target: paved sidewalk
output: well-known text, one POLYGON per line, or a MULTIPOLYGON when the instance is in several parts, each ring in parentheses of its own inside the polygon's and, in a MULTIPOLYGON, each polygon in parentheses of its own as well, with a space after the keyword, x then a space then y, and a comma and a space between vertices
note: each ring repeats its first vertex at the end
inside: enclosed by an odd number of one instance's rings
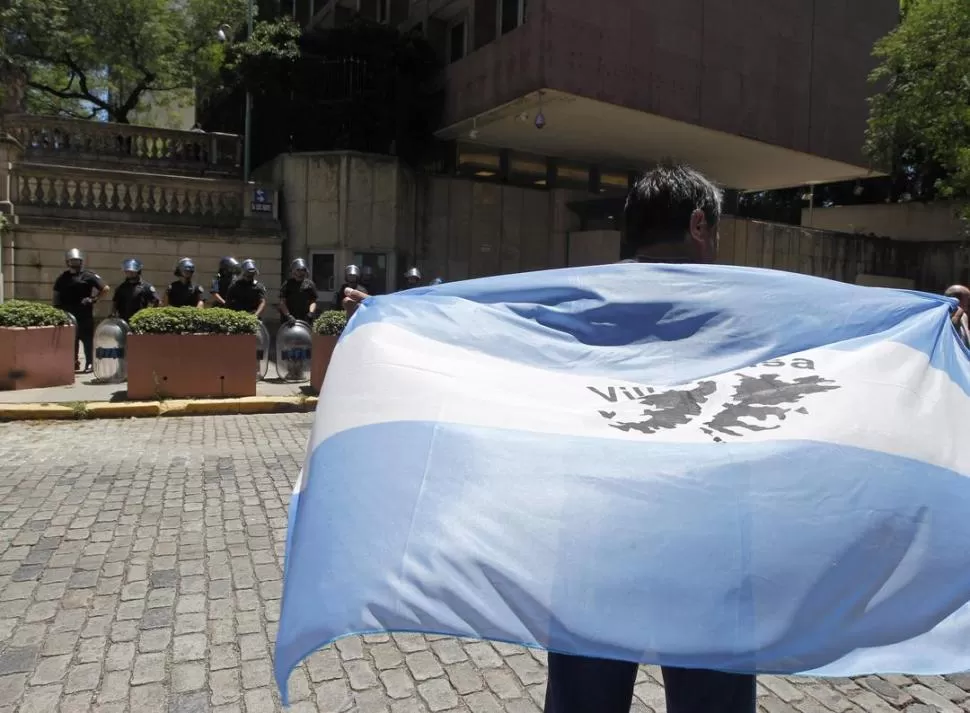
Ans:
MULTIPOLYGON (((44 403, 53 404, 62 403, 127 401, 125 383, 105 384, 97 383, 92 374, 78 374, 73 385, 69 386, 19 390, 15 391, 0 391, 0 403, 44 403)), ((276 378, 268 378, 257 383, 257 396, 297 396, 310 394, 309 382, 299 383, 283 382, 276 378)), ((271 363, 269 376, 274 376, 274 368, 271 363)))
MULTIPOLYGON (((280 710, 270 660, 279 613, 286 502, 303 457, 311 414, 0 424, 0 713, 271 713, 280 710)), ((538 713, 543 698, 546 674, 543 655, 514 646, 410 635, 350 638, 311 657, 292 677, 293 713, 358 711, 362 713, 417 713, 451 711, 478 713, 538 713)), ((970 711, 970 675, 943 678, 890 676, 848 680, 761 678, 759 702, 764 713, 921 713, 970 711)), ((640 672, 635 710, 660 712, 665 707, 657 670, 647 667, 640 672)))

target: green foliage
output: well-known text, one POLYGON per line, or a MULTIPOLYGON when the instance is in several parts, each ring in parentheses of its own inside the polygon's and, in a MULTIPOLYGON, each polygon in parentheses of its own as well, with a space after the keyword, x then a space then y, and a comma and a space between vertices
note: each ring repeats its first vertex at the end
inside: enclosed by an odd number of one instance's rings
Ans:
POLYGON ((138 334, 257 334, 259 330, 259 319, 253 314, 221 308, 200 309, 192 307, 161 307, 141 310, 131 318, 129 325, 133 333, 138 334))
POLYGON ((216 39, 217 28, 224 23, 237 27, 245 20, 245 0, 184 0, 174 3, 169 0, 8 0, 0 4, 0 60, 27 72, 27 105, 33 111, 85 118, 99 117, 125 124, 150 94, 153 102, 163 102, 166 91, 192 89, 198 81, 217 74, 223 62, 223 47, 216 39))
POLYGON ((419 32, 400 33, 390 26, 358 18, 343 26, 300 34, 296 25, 286 18, 255 28, 252 39, 232 45, 220 88, 209 87, 202 101, 205 127, 214 131, 239 132, 245 89, 253 94, 253 123, 258 140, 253 145, 253 160, 256 165, 284 151, 353 150, 397 155, 407 162, 420 163, 433 145, 433 133, 440 113, 441 93, 434 80, 441 66, 434 50, 419 32))
POLYGON ((298 42, 302 33, 300 27, 292 18, 285 16, 271 22, 261 22, 254 25, 252 36, 245 40, 231 44, 227 53, 226 69, 234 81, 243 83, 252 91, 259 93, 271 90, 281 82, 299 59, 300 54, 298 42))
POLYGON ((870 78, 883 89, 871 99, 866 151, 877 163, 930 178, 937 194, 947 198, 970 197, 970 63, 970 3, 965 0, 908 0, 903 7, 905 14, 899 26, 877 44, 874 53, 881 62, 870 78))
POLYGON ((28 327, 51 326, 64 326, 73 324, 68 314, 62 310, 45 303, 22 300, 10 300, 0 304, 0 327, 28 327))
POLYGON ((341 310, 324 311, 313 323, 313 331, 317 334, 327 336, 339 336, 343 331, 347 323, 347 316, 345 312, 341 310))

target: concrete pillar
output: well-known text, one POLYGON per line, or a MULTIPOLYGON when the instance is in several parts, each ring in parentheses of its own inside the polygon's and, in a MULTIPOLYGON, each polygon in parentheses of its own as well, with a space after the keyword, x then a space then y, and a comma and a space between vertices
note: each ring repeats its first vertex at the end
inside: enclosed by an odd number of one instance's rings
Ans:
POLYGON ((14 166, 23 156, 23 148, 17 141, 0 130, 0 302, 14 297, 14 234, 13 229, 16 223, 15 205, 16 201, 16 185, 13 173, 14 166))

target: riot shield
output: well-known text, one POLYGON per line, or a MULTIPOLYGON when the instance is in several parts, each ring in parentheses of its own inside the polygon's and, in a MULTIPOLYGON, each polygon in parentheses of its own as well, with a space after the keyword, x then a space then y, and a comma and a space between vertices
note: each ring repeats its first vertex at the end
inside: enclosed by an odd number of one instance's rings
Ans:
POLYGON ((259 326, 259 332, 257 336, 257 378, 261 380, 265 378, 269 367, 269 362, 271 339, 270 335, 264 324, 260 321, 259 326))
POLYGON ((93 340, 94 352, 94 374, 97 380, 107 383, 117 383, 126 380, 126 339, 130 330, 126 321, 116 318, 110 318, 101 322, 95 331, 93 340))
POLYGON ((77 329, 78 325, 76 317, 70 312, 65 310, 64 312, 67 317, 72 325, 77 329))
POLYGON ((298 321, 291 324, 283 323, 276 335, 276 369, 278 377, 282 380, 292 382, 300 382, 309 380, 311 364, 311 353, 312 339, 310 325, 302 321, 298 321))

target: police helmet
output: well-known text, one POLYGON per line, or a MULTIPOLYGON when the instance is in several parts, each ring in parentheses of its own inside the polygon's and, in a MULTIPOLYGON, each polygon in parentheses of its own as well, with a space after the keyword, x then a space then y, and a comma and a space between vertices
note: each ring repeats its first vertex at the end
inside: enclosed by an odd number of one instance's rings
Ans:
POLYGON ((66 252, 65 257, 65 263, 69 264, 72 261, 78 261, 83 263, 84 258, 80 250, 76 248, 72 248, 66 252))
POLYGON ((349 279, 353 277, 355 278, 359 278, 361 274, 360 268, 356 265, 350 264, 345 269, 345 278, 349 279))
POLYGON ((299 270, 308 270, 307 262, 302 258, 297 258, 292 261, 290 267, 292 273, 299 270))
POLYGON ((258 269, 254 260, 250 259, 245 259, 240 265, 240 271, 245 274, 258 275, 258 269))
POLYGON ((186 273, 194 273, 195 269, 194 262, 189 258, 181 258, 177 264, 174 273, 177 276, 185 276, 186 273))
POLYGON ((141 274, 143 267, 142 262, 137 259, 128 259, 124 261, 122 266, 123 272, 135 272, 141 274))
POLYGON ((436 277, 430 282, 431 286, 433 286, 443 284, 444 281, 440 277, 436 277))
POLYGON ((420 271, 417 267, 412 267, 407 271, 405 275, 406 279, 412 279, 420 281, 422 279, 422 275, 420 271))
POLYGON ((240 268, 239 263, 234 257, 226 256, 221 258, 219 264, 219 271, 225 273, 238 274, 240 268))

